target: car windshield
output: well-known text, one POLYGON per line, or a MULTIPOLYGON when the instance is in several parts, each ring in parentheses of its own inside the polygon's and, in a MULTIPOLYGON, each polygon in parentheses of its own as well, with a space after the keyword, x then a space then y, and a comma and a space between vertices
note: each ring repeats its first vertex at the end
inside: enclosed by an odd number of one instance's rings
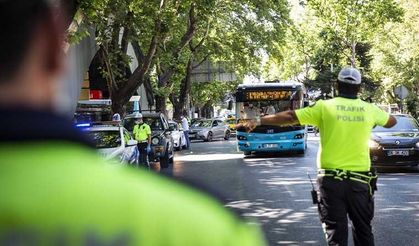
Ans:
POLYGON ((178 130, 178 125, 175 123, 169 123, 169 126, 173 128, 174 130, 178 130))
MULTIPOLYGON (((149 125, 152 131, 160 131, 164 130, 163 127, 162 123, 159 117, 144 117, 143 120, 145 123, 149 125)), ((128 131, 132 132, 135 125, 136 118, 128 118, 124 120, 124 126, 128 131)))
POLYGON ((268 115, 272 115, 276 113, 292 109, 296 109, 300 108, 302 101, 298 100, 292 100, 290 101, 261 101, 245 102, 241 102, 237 103, 237 107, 240 109, 238 113, 238 119, 250 119, 262 116, 268 115))
POLYGON ((92 140, 95 145, 95 147, 99 149, 106 148, 115 148, 121 146, 121 141, 120 132, 115 130, 111 131, 90 131, 86 132, 88 137, 92 140))
POLYGON ((419 131, 419 126, 418 124, 413 118, 405 116, 395 116, 397 120, 397 124, 394 126, 390 128, 385 128, 380 126, 376 126, 373 130, 373 132, 391 132, 398 131, 402 132, 407 131, 419 131))
POLYGON ((194 122, 192 125, 192 127, 210 127, 212 122, 211 120, 201 120, 194 122))

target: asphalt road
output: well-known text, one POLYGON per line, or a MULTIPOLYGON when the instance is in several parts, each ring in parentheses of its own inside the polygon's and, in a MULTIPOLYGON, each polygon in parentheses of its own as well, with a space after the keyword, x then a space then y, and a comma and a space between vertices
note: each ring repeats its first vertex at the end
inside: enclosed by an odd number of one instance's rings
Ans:
MULTIPOLYGON (((235 140, 225 141, 221 140, 208 143, 200 142, 193 142, 191 150, 185 150, 176 153, 175 160, 172 168, 162 172, 177 179, 193 181, 209 188, 225 198, 225 206, 229 207, 246 217, 257 221, 261 224, 270 245, 325 245, 325 239, 317 213, 317 208, 312 204, 310 195, 311 185, 307 177, 308 172, 315 181, 315 163, 318 146, 318 138, 310 135, 308 143, 308 152, 304 155, 294 155, 286 154, 274 156, 260 156, 245 158, 241 153, 236 151, 236 144, 235 140)), ((378 184, 378 191, 375 196, 376 205, 375 218, 373 223, 376 245, 385 246, 395 245, 400 246, 419 245, 419 173, 414 169, 387 169, 380 173, 378 184)))

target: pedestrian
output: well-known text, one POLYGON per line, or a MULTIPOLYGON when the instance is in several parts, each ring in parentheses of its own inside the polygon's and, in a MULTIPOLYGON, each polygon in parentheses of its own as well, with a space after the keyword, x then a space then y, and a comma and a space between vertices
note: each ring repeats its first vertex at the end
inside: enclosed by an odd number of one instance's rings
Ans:
POLYGON ((373 195, 376 184, 376 175, 371 169, 368 142, 373 126, 378 125, 388 128, 396 124, 396 119, 372 104, 362 101, 357 97, 361 84, 361 74, 357 69, 348 67, 341 70, 338 76, 337 86, 339 93, 338 97, 328 100, 320 100, 312 106, 293 111, 289 110, 272 115, 254 119, 238 126, 252 130, 258 125, 286 125, 299 124, 316 126, 320 131, 320 145, 318 163, 318 176, 317 181, 319 189, 318 208, 321 221, 324 225, 328 245, 348 245, 348 215, 352 222, 353 237, 355 245, 364 246, 374 245, 374 240, 371 223, 374 215, 374 199, 373 195))
POLYGON ((61 78, 64 70, 64 41, 67 30, 63 16, 68 16, 58 3, 65 4, 74 1, 34 0, 0 0, 0 116, 0 227, 0 245, 163 245, 167 246, 206 245, 265 245, 258 228, 245 223, 213 199, 195 190, 147 171, 130 169, 123 166, 115 166, 104 161, 80 131, 76 129, 69 118, 61 116, 64 102, 68 108, 76 105, 77 101, 68 101, 80 88, 74 84, 74 91, 59 89, 57 78, 61 78))
POLYGON ((143 117, 141 113, 137 113, 136 118, 135 125, 133 129, 134 140, 138 141, 138 142, 137 146, 139 151, 139 158, 138 162, 140 166, 143 166, 147 168, 150 168, 149 160, 148 155, 150 154, 151 150, 151 130, 150 126, 143 121, 143 117))
POLYGON ((190 144, 189 133, 189 124, 187 118, 183 115, 181 115, 181 123, 182 127, 186 142, 186 149, 190 149, 190 146, 191 142, 190 144))

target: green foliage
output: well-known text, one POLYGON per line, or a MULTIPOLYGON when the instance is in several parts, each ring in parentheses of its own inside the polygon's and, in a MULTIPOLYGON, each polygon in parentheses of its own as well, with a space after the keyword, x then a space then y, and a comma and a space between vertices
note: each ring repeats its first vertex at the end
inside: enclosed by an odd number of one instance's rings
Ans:
MULTIPOLYGON (((154 93, 159 96, 166 96, 170 94, 179 94, 180 84, 184 79, 187 64, 190 59, 196 63, 204 59, 208 59, 215 63, 222 62, 226 68, 237 73, 238 78, 243 78, 245 74, 259 72, 261 59, 267 54, 275 55, 279 54, 279 48, 283 43, 286 29, 289 22, 287 0, 248 0, 242 1, 220 0, 187 0, 183 1, 167 0, 157 1, 135 0, 80 0, 80 9, 84 16, 83 26, 95 26, 97 41, 103 53, 104 64, 102 70, 104 75, 115 94, 122 92, 132 94, 136 88, 125 86, 132 76, 128 68, 133 60, 143 63, 148 51, 152 51, 153 41, 157 42, 155 53, 151 52, 152 64, 143 68, 147 69, 144 74, 152 78, 154 93), (126 41, 138 44, 139 49, 144 57, 138 57, 128 56, 125 45, 126 41), (192 35, 191 40, 187 36, 188 32, 192 35), (119 40, 121 34, 123 41, 119 40)), ((86 34, 80 27, 79 32, 72 37, 74 43, 86 34)))
POLYGON ((305 82, 309 88, 320 88, 323 93, 330 93, 333 88, 333 84, 341 67, 352 65, 358 68, 362 71, 364 84, 363 97, 375 97, 380 80, 374 65, 377 58, 374 54, 377 45, 375 41, 378 33, 389 25, 395 25, 403 20, 405 10, 394 0, 308 0, 299 2, 302 16, 295 18, 292 27, 287 31, 286 44, 281 51, 281 56, 277 59, 270 58, 266 68, 270 69, 266 73, 268 78, 279 77, 283 79, 292 79, 305 82), (275 67, 277 72, 272 72, 275 67))
POLYGON ((419 17, 417 14, 419 11, 419 3, 415 0, 402 0, 400 3, 405 12, 403 21, 399 23, 389 23, 375 36, 372 54, 374 57, 373 68, 375 75, 382 83, 376 96, 376 99, 383 102, 394 103, 399 101, 392 93, 394 87, 398 85, 404 85, 409 89, 410 94, 406 101, 408 111, 413 115, 418 116, 419 108, 419 101, 418 97, 419 93, 419 17))
POLYGON ((191 95, 193 104, 198 107, 202 107, 206 105, 213 105, 220 102, 224 99, 227 94, 231 94, 237 87, 238 83, 239 82, 233 83, 218 82, 214 81, 215 82, 199 83, 194 83, 192 89, 191 95))

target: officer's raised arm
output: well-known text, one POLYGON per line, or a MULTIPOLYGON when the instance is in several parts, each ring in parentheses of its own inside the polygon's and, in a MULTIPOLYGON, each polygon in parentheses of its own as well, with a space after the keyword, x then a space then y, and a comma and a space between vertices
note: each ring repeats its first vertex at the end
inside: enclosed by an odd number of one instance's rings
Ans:
POLYGON ((280 126, 287 125, 294 125, 299 124, 299 121, 294 110, 289 110, 281 112, 280 112, 273 115, 268 115, 264 117, 260 118, 260 125, 282 125, 280 126))
POLYGON ((393 127, 396 123, 397 125, 397 121, 395 117, 391 115, 390 116, 387 122, 383 127, 388 128, 390 128, 393 127))
POLYGON ((300 123, 294 110, 286 110, 288 111, 283 111, 275 114, 273 115, 268 115, 260 118, 252 119, 244 123, 243 123, 236 125, 236 129, 239 128, 244 128, 249 132, 255 129, 257 126, 262 125, 269 125, 273 126, 277 125, 281 126, 290 125, 295 125, 300 124, 300 123))

